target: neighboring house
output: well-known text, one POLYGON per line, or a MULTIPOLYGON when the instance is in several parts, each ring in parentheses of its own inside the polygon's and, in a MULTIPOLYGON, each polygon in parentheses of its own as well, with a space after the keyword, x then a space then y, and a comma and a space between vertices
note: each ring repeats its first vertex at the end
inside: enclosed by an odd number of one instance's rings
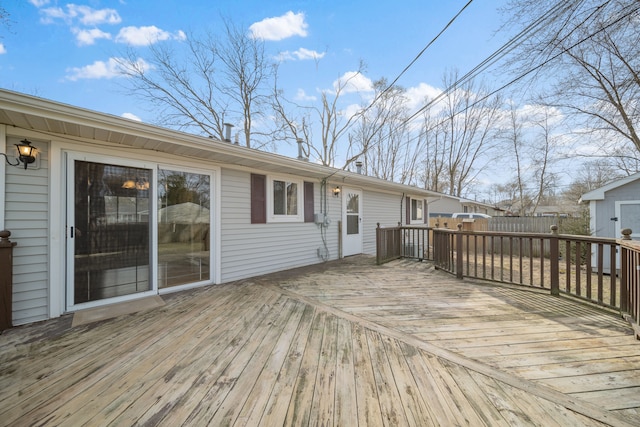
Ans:
MULTIPOLYGON (((607 184, 585 194, 581 197, 580 202, 589 202, 590 224, 590 229, 594 236, 601 237, 620 238, 622 229, 629 228, 633 231, 631 237, 635 240, 640 240, 640 172, 607 184)), ((608 273, 610 264, 608 255, 604 253, 604 271, 608 273)))
POLYGON ((424 224, 428 216, 426 200, 435 193, 309 162, 247 148, 209 138, 192 135, 0 89, 0 152, 6 152, 11 163, 15 160, 17 144, 26 139, 38 150, 34 164, 12 166, 3 160, 0 166, 0 228, 9 230, 15 246, 13 264, 13 323, 17 325, 53 318, 69 312, 192 287, 223 283, 281 270, 308 265, 360 253, 375 254, 375 225, 424 224))
POLYGON ((454 213, 480 213, 492 216, 497 216, 502 215, 501 210, 492 205, 468 199, 442 194, 438 194, 438 196, 429 198, 428 202, 430 215, 432 217, 436 217, 440 216, 445 217, 449 217, 454 213))

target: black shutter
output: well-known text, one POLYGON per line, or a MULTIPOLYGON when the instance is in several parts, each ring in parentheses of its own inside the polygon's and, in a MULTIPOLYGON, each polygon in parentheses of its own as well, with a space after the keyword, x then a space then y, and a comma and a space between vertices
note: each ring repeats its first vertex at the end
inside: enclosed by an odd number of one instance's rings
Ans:
POLYGON ((304 181, 304 222, 314 222, 314 186, 313 182, 308 182, 304 181))
POLYGON ((251 224, 259 224, 266 223, 266 175, 251 174, 251 224))

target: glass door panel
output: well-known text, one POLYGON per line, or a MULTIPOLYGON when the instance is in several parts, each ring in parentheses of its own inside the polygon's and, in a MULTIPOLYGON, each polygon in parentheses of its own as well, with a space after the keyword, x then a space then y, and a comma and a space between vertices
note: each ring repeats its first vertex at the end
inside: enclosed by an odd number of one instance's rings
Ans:
POLYGON ((147 291, 151 289, 150 276, 150 232, 149 203, 151 170, 74 160, 74 213, 70 237, 73 241, 74 269, 73 303, 78 304, 147 291))
POLYGON ((210 280, 210 190, 211 180, 209 175, 160 169, 158 176, 158 288, 164 288, 210 280))

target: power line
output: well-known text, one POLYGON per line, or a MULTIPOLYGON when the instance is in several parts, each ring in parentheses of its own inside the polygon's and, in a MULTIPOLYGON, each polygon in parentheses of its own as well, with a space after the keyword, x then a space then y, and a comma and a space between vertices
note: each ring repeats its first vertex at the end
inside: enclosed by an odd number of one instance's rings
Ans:
POLYGON ((438 39, 454 22, 474 0, 469 0, 456 14, 453 18, 451 18, 445 26, 425 46, 414 58, 396 77, 385 89, 381 91, 367 107, 359 112, 361 115, 373 107, 374 104, 397 83, 400 78, 410 69, 425 52, 430 47, 435 43, 438 39))
MULTIPOLYGON (((595 31, 568 47, 555 54, 536 66, 522 73, 510 81, 475 101, 461 110, 454 112, 452 116, 440 121, 436 126, 456 116, 465 112, 499 92, 519 81, 530 74, 540 69, 569 51, 607 29, 640 10, 640 6, 633 9, 626 13, 623 12, 631 7, 631 4, 621 10, 622 15, 613 21, 595 31)), ((530 32, 546 22, 550 19, 555 19, 563 10, 557 5, 551 12, 547 12, 513 38, 486 60, 482 63, 486 63, 489 58, 496 57, 498 52, 506 52, 499 57, 507 53, 506 46, 511 46, 516 40, 520 40, 526 35, 531 35, 530 32)), ((479 71, 474 73, 469 72, 462 78, 452 84, 439 95, 427 103, 417 111, 396 126, 403 126, 409 123, 425 110, 433 105, 442 99, 449 93, 457 87, 476 75, 479 71)), ((609 0, 598 7, 586 18, 575 27, 563 40, 563 41, 581 26, 599 10, 610 2, 609 0)), ((408 140, 404 143, 406 145, 420 138, 430 130, 426 130, 420 131, 418 135, 408 140)), ((367 147, 367 150, 382 142, 383 138, 379 138, 377 142, 367 147)), ((480 70, 480 65, 473 68, 480 70)), ((508 51, 516 47, 518 43, 508 51)))

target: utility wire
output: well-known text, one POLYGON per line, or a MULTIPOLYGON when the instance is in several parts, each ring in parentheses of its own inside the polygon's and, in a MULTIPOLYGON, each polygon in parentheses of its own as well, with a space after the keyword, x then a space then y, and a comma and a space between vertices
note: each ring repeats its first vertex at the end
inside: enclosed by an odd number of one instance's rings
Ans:
MULTIPOLYGON (((572 4, 564 2, 559 2, 552 8, 522 30, 504 45, 442 92, 435 98, 408 119, 402 122, 399 126, 405 125, 422 111, 442 99, 455 88, 463 84, 485 70, 507 54, 514 50, 524 40, 526 36, 531 36, 533 32, 547 22, 556 18, 562 12, 572 4)), ((363 116, 367 111, 371 109, 380 98, 389 91, 406 72, 422 55, 451 25, 474 0, 470 0, 422 50, 384 90, 380 92, 368 106, 356 114, 363 116)), ((353 126, 354 121, 347 126, 347 128, 353 126)), ((413 138, 405 143, 408 143, 417 138, 413 138)), ((351 162, 349 161, 345 167, 351 162)), ((584 0, 577 0, 581 2, 584 0)))
MULTIPOLYGON (((555 54, 536 66, 522 73, 513 79, 488 94, 480 98, 464 108, 458 111, 454 112, 452 116, 438 122, 434 127, 454 117, 465 112, 499 92, 519 81, 530 74, 542 68, 567 52, 640 10, 640 7, 636 7, 608 24, 602 27, 568 47, 555 54)), ((450 92, 486 68, 477 66, 478 71, 474 73, 469 72, 463 78, 459 79, 409 117, 403 120, 398 126, 404 126, 413 120, 421 113, 442 99, 450 92)), ((555 19, 562 10, 557 7, 552 10, 553 13, 547 13, 523 30, 482 63, 486 63, 488 59, 496 56, 498 52, 508 52, 514 49, 520 42, 508 50, 504 47, 512 45, 515 40, 520 40, 532 30, 547 22, 548 19, 555 19)), ((569 35, 583 24, 600 9, 611 1, 608 1, 595 10, 579 24, 575 27, 569 35)), ((420 138, 429 131, 433 128, 421 130, 418 135, 406 141, 405 145, 420 138)), ((367 150, 381 143, 384 138, 379 138, 378 141, 367 147, 367 150)), ((623 8, 624 11, 632 5, 623 8)), ((504 56, 505 53, 498 57, 504 56)))
POLYGON ((454 22, 474 0, 469 0, 456 14, 453 18, 451 18, 448 22, 440 31, 436 36, 431 39, 427 44, 414 58, 396 77, 385 89, 381 91, 367 107, 358 113, 362 115, 372 108, 375 103, 395 85, 398 81, 417 61, 424 53, 429 48, 435 43, 438 39, 454 22))

